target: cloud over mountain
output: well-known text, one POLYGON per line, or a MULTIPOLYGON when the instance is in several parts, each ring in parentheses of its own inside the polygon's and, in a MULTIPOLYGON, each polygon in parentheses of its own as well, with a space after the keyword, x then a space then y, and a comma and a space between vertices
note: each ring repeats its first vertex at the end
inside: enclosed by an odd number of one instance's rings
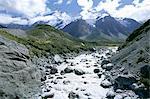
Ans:
POLYGON ((149 0, 0 0, 0 18, 4 20, 0 20, 0 23, 8 24, 9 23, 13 23, 24 24, 33 23, 36 19, 37 21, 48 20, 56 20, 56 17, 52 15, 50 15, 50 13, 55 12, 60 12, 63 14, 61 15, 57 13, 63 20, 69 20, 70 22, 70 16, 71 18, 72 19, 78 17, 82 17, 82 19, 89 20, 94 20, 99 16, 104 16, 102 15, 106 13, 102 13, 105 12, 109 13, 111 16, 115 17, 132 18, 136 20, 141 21, 146 20, 150 18, 150 4, 149 0), (66 14, 65 16, 64 18, 64 13, 66 14))

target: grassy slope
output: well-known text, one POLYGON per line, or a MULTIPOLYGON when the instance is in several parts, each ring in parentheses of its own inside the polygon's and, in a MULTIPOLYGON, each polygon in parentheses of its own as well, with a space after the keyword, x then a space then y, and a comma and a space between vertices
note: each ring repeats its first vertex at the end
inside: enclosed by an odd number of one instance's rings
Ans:
POLYGON ((0 30, 0 35, 1 35, 7 38, 18 42, 19 43, 26 45, 30 50, 30 54, 33 54, 38 56, 41 55, 45 55, 47 52, 50 53, 54 54, 59 53, 57 54, 61 53, 78 52, 81 50, 87 50, 97 44, 93 43, 90 43, 80 40, 73 38, 69 35, 68 34, 58 30, 48 25, 36 25, 38 26, 33 26, 35 27, 27 31, 28 38, 20 38, 9 33, 3 30, 0 30))

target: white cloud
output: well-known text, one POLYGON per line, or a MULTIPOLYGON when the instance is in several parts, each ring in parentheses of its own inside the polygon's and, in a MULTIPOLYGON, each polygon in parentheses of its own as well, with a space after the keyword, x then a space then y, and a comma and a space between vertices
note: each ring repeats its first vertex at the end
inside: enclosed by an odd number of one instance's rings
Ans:
POLYGON ((16 24, 24 25, 28 24, 28 20, 26 19, 22 19, 19 17, 17 17, 13 18, 12 16, 4 14, 0 14, 0 20, 1 18, 0 23, 5 24, 13 23, 16 24))
POLYGON ((46 6, 46 0, 0 0, 0 8, 7 11, 11 12, 12 10, 13 14, 15 10, 15 13, 23 14, 24 16, 29 17, 33 17, 37 15, 42 15, 48 10, 46 6))
POLYGON ((58 1, 53 4, 62 4, 63 2, 63 0, 56 0, 58 1))
POLYGON ((82 19, 87 20, 88 19, 95 18, 95 16, 93 13, 92 15, 93 9, 92 10, 93 4, 93 0, 77 0, 78 5, 81 6, 82 10, 80 13, 80 14, 82 17, 82 19))
POLYGON ((41 21, 46 22, 50 25, 51 25, 55 26, 59 20, 63 21, 63 24, 66 25, 72 21, 72 19, 68 14, 64 12, 62 13, 58 11, 56 11, 51 15, 44 16, 40 16, 30 19, 29 21, 31 22, 28 24, 34 24, 36 22, 41 21))
POLYGON ((105 10, 113 16, 116 17, 121 17, 125 18, 123 17, 131 18, 135 19, 139 21, 145 20, 150 18, 150 4, 149 0, 144 0, 144 1, 140 3, 140 1, 138 0, 134 0, 133 3, 134 4, 126 5, 124 7, 117 9, 120 5, 120 1, 122 0, 107 0, 103 2, 102 1, 99 3, 97 7, 95 7, 96 11, 100 11, 104 9, 105 10))
POLYGON ((83 10, 88 10, 92 8, 93 4, 93 0, 77 0, 78 5, 82 7, 83 10))

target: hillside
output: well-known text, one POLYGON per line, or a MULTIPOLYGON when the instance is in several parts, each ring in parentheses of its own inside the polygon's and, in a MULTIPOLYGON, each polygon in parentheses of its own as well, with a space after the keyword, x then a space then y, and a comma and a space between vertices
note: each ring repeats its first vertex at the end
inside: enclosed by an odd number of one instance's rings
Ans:
POLYGON ((54 54, 58 53, 62 53, 77 52, 81 50, 85 50, 89 48, 89 44, 92 47, 90 43, 86 42, 81 40, 75 39, 68 34, 56 29, 55 28, 48 25, 35 25, 37 26, 32 26, 32 28, 27 30, 23 32, 21 32, 24 30, 16 30, 17 29, 12 30, 8 29, 1 29, 0 31, 0 35, 1 35, 7 38, 18 42, 19 43, 26 45, 30 50, 30 54, 34 54, 39 55, 49 53, 54 54), (20 33, 24 33, 25 37, 23 36, 17 35, 19 34, 19 31, 21 31, 20 33), (15 34, 14 32, 15 31, 15 34))
MULTIPOLYGON (((126 86, 127 87, 135 91, 140 97, 145 98, 150 97, 149 93, 148 95, 150 83, 150 63, 150 27, 150 20, 149 20, 143 24, 140 28, 136 30, 127 38, 125 43, 119 48, 119 52, 111 58, 113 63, 115 64, 114 69, 112 69, 116 72, 113 72, 113 75, 117 76, 118 75, 123 75, 130 78, 131 83, 128 83, 126 86), (144 90, 140 83, 144 84, 145 88, 144 90), (132 80, 134 79, 138 80, 136 81, 132 80), (132 74, 132 78, 131 76, 132 74), (134 85, 133 83, 134 81, 134 85)), ((121 86, 125 86, 123 83, 117 83, 121 86)))

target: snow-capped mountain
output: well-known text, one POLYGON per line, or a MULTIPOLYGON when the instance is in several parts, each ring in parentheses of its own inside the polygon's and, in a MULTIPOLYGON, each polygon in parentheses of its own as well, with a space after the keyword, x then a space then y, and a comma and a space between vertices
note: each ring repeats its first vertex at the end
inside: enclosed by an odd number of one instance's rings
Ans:
POLYGON ((133 32, 133 28, 134 30, 138 28, 141 24, 135 20, 130 18, 125 18, 123 19, 118 19, 119 22, 127 28, 128 28, 128 30, 130 33, 133 32))
POLYGON ((125 39, 133 30, 137 29, 140 25, 141 24, 136 21, 132 19, 124 18, 126 19, 118 20, 118 19, 113 17, 108 14, 106 16, 106 14, 103 16, 99 16, 96 20, 95 24, 93 25, 88 23, 87 20, 79 19, 81 20, 74 21, 64 27, 62 30, 69 33, 73 36, 80 38, 89 39, 90 37, 90 40, 99 40, 101 38, 117 40, 120 39, 125 39))

